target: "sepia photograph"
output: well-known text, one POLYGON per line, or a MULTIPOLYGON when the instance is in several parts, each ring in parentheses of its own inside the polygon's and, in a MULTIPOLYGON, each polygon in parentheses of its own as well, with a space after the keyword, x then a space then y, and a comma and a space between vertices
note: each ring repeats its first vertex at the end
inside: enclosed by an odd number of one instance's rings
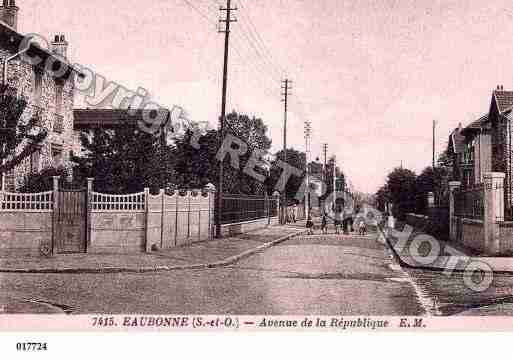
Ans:
MULTIPOLYGON (((478 1, 348 0, 151 0, 73 1, 0 0, 0 331, 194 331, 400 331, 513 331, 513 46, 513 3, 504 0, 478 1)), ((46 342, 18 342, 16 351, 47 351, 46 342)))

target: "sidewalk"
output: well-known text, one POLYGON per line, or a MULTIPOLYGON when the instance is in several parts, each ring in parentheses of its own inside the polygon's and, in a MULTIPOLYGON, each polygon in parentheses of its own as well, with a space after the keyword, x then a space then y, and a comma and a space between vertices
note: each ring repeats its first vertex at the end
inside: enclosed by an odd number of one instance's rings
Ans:
MULTIPOLYGON (((513 274, 513 257, 502 257, 480 256, 473 254, 472 251, 456 243, 438 240, 433 237, 429 237, 438 244, 439 252, 435 247, 432 251, 427 243, 420 247, 418 251, 419 256, 412 255, 412 244, 413 238, 409 238, 401 247, 398 240, 390 236, 385 240, 383 232, 378 239, 387 243, 397 261, 406 268, 436 271, 448 271, 463 272, 472 268, 472 270, 479 269, 486 269, 487 265, 493 273, 500 274, 513 274), (481 267, 480 263, 485 264, 481 267), (472 267, 467 266, 472 265, 472 267)), ((423 234, 419 232, 416 234, 423 234)))
POLYGON ((187 269, 201 269, 225 266, 284 241, 304 232, 304 227, 296 226, 274 226, 233 237, 196 243, 189 246, 172 248, 150 253, 101 255, 93 254, 58 255, 50 258, 34 257, 0 257, 0 272, 9 273, 105 273, 134 272, 138 273, 187 269))

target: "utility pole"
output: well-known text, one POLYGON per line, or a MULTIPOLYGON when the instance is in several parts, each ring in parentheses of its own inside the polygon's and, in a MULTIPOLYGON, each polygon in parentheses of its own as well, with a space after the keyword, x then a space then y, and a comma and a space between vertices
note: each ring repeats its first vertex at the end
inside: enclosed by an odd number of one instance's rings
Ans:
POLYGON ((336 193, 336 155, 334 155, 333 158, 333 201, 335 210, 336 212, 336 198, 337 200, 336 193))
POLYGON ((433 127, 432 132, 433 130, 432 141, 432 164, 433 170, 435 167, 435 155, 436 157, 435 150, 435 142, 436 126, 436 122, 437 121, 433 120, 433 127))
POLYGON ((310 156, 310 149, 311 127, 311 123, 307 121, 305 121, 305 136, 306 158, 306 195, 305 199, 306 203, 305 210, 306 214, 306 218, 308 219, 310 215, 310 170, 309 166, 310 156))
MULTIPOLYGON (((328 173, 327 162, 327 156, 328 144, 326 143, 323 144, 324 164, 322 174, 322 178, 323 186, 326 186, 328 182, 328 177, 329 177, 328 173)), ((322 202, 323 213, 324 211, 325 213, 325 197, 323 196, 324 198, 322 202)))
POLYGON ((327 174, 327 158, 328 144, 326 143, 324 144, 323 145, 324 163, 323 180, 325 182, 327 182, 328 175, 327 174))
MULTIPOLYGON (((218 147, 221 148, 224 140, 224 133, 226 114, 227 81, 228 73, 229 46, 230 24, 237 21, 231 18, 231 12, 237 10, 237 8, 231 8, 231 0, 227 0, 226 8, 220 7, 220 11, 226 11, 226 19, 219 19, 220 23, 225 23, 225 30, 219 30, 219 32, 225 34, 224 47, 224 61, 223 76, 222 95, 221 114, 219 128, 219 142, 218 147)), ((223 179, 224 173, 223 169, 224 161, 219 161, 219 173, 218 182, 216 188, 216 206, 215 210, 216 232, 216 237, 221 238, 221 215, 222 207, 223 185, 223 179)))
MULTIPOLYGON (((283 137, 283 142, 284 162, 287 163, 287 128, 288 106, 288 98, 291 93, 290 93, 292 81, 288 79, 284 79, 282 82, 281 90, 282 88, 282 102, 284 102, 284 114, 283 137)), ((282 221, 281 219, 282 224, 286 224, 286 217, 285 213, 287 205, 286 202, 286 189, 284 189, 282 194, 280 204, 281 202, 282 221)))

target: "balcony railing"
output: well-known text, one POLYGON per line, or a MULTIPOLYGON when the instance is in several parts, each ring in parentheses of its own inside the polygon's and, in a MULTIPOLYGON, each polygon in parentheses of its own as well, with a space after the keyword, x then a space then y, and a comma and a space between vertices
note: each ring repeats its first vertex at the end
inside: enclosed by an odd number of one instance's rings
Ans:
POLYGON ((64 128, 64 119, 62 115, 56 113, 55 112, 54 117, 53 131, 57 133, 62 133, 64 128))

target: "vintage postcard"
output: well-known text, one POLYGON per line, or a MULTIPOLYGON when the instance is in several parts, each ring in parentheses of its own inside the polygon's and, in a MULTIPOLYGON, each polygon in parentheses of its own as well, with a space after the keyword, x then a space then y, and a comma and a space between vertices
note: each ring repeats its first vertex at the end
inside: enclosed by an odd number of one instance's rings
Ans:
MULTIPOLYGON (((513 5, 507 1, 320 0, 316 1, 227 0, 73 1, 0 0, 0 332, 53 331, 104 332, 252 331, 397 332, 466 331, 513 331, 513 75, 512 58, 513 5)), ((19 342, 17 351, 46 351, 46 342, 19 342)))

